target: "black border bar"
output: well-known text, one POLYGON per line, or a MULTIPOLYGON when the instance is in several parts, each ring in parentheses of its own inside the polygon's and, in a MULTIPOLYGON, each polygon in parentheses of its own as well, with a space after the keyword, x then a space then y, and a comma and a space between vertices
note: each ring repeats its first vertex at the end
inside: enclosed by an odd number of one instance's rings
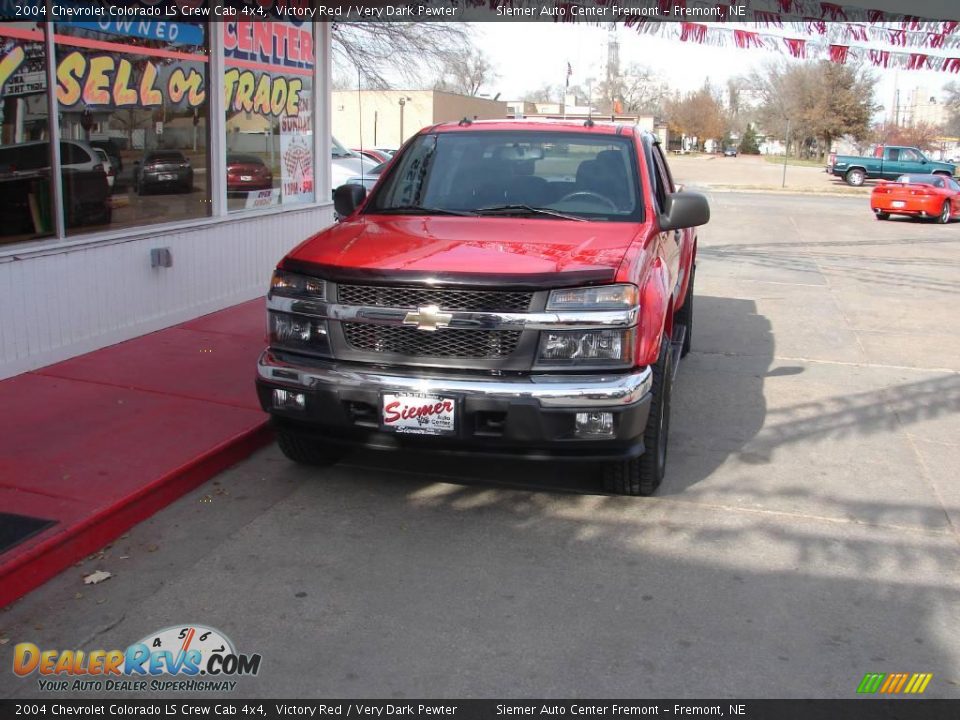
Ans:
POLYGON ((463 720, 550 720, 575 718, 579 720, 637 720, 641 718, 725 718, 737 720, 955 720, 960 716, 960 699, 926 699, 915 698, 881 699, 865 697, 841 700, 745 700, 741 699, 611 700, 445 700, 428 699, 383 701, 354 699, 300 700, 227 698, 214 700, 201 697, 141 700, 107 699, 75 700, 46 697, 32 700, 0 700, 0 718, 65 717, 84 718, 207 717, 262 718, 267 720, 297 718, 392 720, 399 718, 463 720))

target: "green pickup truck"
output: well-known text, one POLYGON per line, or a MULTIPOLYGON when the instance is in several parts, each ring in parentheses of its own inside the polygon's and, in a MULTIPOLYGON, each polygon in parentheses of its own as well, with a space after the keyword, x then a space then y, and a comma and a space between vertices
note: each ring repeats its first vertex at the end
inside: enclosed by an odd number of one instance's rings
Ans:
POLYGON ((863 185, 865 179, 886 179, 893 180, 904 174, 933 174, 951 176, 955 174, 956 165, 950 163, 933 161, 926 158, 920 150, 914 147, 896 146, 877 146, 872 156, 862 156, 830 155, 826 170, 830 174, 844 178, 849 185, 858 187, 863 185))

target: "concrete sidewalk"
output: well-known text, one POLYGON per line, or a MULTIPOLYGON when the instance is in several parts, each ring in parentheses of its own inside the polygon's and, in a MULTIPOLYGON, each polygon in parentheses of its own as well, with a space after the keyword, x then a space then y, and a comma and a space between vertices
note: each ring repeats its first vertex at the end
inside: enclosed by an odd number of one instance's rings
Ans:
POLYGON ((109 542, 162 507, 268 442, 267 416, 259 409, 254 389, 255 360, 264 344, 264 301, 254 300, 198 319, 0 382, 0 403, 6 419, 0 437, 0 595, 1 608, 109 542))

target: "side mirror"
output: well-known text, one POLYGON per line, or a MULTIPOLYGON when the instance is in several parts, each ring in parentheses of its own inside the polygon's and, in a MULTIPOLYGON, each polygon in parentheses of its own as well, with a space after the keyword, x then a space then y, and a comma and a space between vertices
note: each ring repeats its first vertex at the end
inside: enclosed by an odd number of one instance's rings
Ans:
POLYGON ((350 215, 362 204, 366 197, 366 187, 356 184, 345 184, 335 189, 333 197, 335 210, 337 214, 342 217, 346 217, 350 215))
POLYGON ((710 221, 710 211, 709 204, 705 196, 699 193, 687 191, 671 193, 667 198, 666 207, 660 219, 660 231, 672 230, 704 225, 710 221))

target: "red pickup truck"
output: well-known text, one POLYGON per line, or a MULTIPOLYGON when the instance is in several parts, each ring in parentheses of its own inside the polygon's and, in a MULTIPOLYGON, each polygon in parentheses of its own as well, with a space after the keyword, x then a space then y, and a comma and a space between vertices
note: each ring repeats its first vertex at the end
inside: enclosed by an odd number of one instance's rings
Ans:
POLYGON ((417 448, 441 452, 603 463, 606 490, 618 494, 649 495, 660 485, 665 472, 672 382, 679 358, 690 349, 698 226, 708 223, 710 210, 703 195, 677 190, 657 138, 632 126, 578 121, 464 121, 427 127, 405 144, 368 195, 360 185, 341 185, 333 195, 340 222, 304 241, 278 264, 268 295, 269 345, 258 361, 257 389, 262 407, 271 415, 280 447, 294 461, 313 464, 334 463, 348 447, 393 450, 417 448))

